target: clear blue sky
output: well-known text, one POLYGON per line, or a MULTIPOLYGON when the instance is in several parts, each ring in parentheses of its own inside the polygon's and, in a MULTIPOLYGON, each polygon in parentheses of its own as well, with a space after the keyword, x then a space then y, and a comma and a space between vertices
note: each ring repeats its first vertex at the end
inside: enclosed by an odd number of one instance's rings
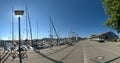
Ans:
MULTIPOLYGON (((33 37, 36 38, 37 31, 36 24, 38 20, 39 27, 39 31, 38 29, 39 35, 39 37, 49 37, 49 18, 51 15, 54 22, 55 26, 61 37, 65 37, 68 36, 68 32, 70 28, 71 30, 71 31, 75 32, 80 35, 79 36, 83 37, 87 37, 91 35, 92 34, 98 34, 109 31, 110 29, 102 25, 106 21, 107 17, 104 12, 103 6, 102 5, 100 1, 101 0, 0 0, 0 26, 1 32, 0 30, 0 35, 2 38, 3 39, 11 39, 11 31, 12 13, 12 7, 14 7, 14 9, 25 9, 25 4, 28 7, 31 20, 32 23, 33 37)), ((25 15, 21 17, 21 26, 22 37, 25 37, 26 33, 25 32, 25 15)), ((17 23, 18 25, 17 17, 14 18, 15 28, 15 34, 16 40, 18 37, 18 30, 17 23)))

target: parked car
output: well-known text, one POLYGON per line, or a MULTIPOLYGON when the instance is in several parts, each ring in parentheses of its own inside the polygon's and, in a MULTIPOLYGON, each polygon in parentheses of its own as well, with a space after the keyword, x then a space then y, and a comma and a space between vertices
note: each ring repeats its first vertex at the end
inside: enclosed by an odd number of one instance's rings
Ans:
POLYGON ((39 49, 44 49, 44 46, 37 46, 34 48, 39 49))
POLYGON ((101 43, 102 43, 106 40, 102 39, 97 40, 101 43))
POLYGON ((60 41, 60 45, 64 45, 65 43, 60 41))
POLYGON ((71 42, 67 42, 68 45, 73 45, 73 43, 71 42))

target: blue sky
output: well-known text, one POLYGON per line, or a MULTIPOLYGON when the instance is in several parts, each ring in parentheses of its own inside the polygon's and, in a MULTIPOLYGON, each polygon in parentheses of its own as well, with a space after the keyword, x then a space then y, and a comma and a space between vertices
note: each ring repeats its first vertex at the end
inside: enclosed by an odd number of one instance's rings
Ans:
MULTIPOLYGON (((38 29, 39 38, 48 37, 49 37, 49 17, 52 16, 52 19, 57 30, 58 32, 59 30, 59 35, 62 37, 67 37, 68 35, 69 30, 70 30, 79 34, 79 36, 83 37, 87 37, 91 35, 92 34, 98 34, 109 31, 110 29, 104 26, 103 23, 106 21, 107 17, 104 12, 103 6, 102 5, 100 1, 101 0, 0 0, 0 29, 1 29, 0 33, 0 37, 3 39, 11 39, 11 31, 12 13, 12 7, 14 7, 14 9, 21 9, 25 10, 25 6, 27 5, 29 12, 30 19, 32 24, 33 38, 36 38, 37 31, 37 27, 36 24, 38 20, 38 24, 39 30, 38 29)), ((21 26, 22 38, 25 38, 26 33, 24 32, 26 31, 25 24, 25 15, 21 17, 21 26)), ((18 36, 18 29, 17 25, 18 23, 17 18, 18 17, 14 16, 14 20, 15 28, 14 33, 15 31, 15 37, 17 40, 18 36)), ((116 33, 115 30, 114 32, 116 33)))

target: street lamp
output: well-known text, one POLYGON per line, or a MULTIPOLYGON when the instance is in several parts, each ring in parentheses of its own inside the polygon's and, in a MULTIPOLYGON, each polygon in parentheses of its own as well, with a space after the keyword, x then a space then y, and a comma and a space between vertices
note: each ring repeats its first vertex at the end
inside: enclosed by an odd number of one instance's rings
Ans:
POLYGON ((21 17, 24 13, 24 11, 22 10, 15 10, 15 15, 18 16, 18 27, 19 39, 19 57, 20 63, 22 63, 22 59, 21 52, 21 36, 20 23, 20 15, 21 17))

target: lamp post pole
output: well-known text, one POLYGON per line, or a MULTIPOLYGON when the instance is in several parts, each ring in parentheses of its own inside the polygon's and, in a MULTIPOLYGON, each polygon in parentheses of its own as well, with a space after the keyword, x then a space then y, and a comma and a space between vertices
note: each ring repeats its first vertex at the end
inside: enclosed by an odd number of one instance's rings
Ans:
POLYGON ((20 15, 21 17, 24 13, 24 11, 22 10, 15 10, 15 15, 18 15, 19 16, 18 19, 18 27, 19 39, 19 50, 18 48, 19 54, 19 59, 20 63, 22 63, 22 59, 21 52, 21 32, 20 21, 20 15))
POLYGON ((20 21, 20 15, 18 18, 18 27, 19 39, 19 57, 20 63, 22 63, 22 59, 21 52, 21 34, 20 21))

